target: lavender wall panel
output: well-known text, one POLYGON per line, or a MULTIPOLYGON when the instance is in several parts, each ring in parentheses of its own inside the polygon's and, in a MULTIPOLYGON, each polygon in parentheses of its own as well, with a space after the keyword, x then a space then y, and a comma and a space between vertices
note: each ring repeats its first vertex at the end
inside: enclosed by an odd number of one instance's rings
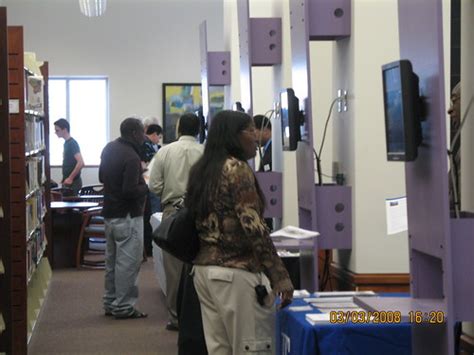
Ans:
POLYGON ((269 66, 277 64, 281 64, 282 48, 282 27, 280 18, 250 18, 250 31, 251 53, 251 66, 269 66))
POLYGON ((218 52, 207 52, 208 60, 208 81, 210 86, 222 86, 231 84, 231 59, 230 52, 226 51, 222 51, 218 52))
POLYGON ((319 242, 320 249, 350 249, 352 246, 352 228, 351 187, 345 186, 329 185, 315 186, 316 202, 316 212, 318 224, 316 230, 320 233, 319 242))
POLYGON ((453 288, 448 195, 446 124, 446 115, 444 83, 442 0, 398 0, 399 20, 400 56, 404 59, 409 59, 420 80, 420 92, 425 97, 428 108, 426 120, 423 124, 423 145, 419 148, 417 161, 405 163, 406 173, 406 181, 410 255, 410 270, 412 274, 412 296, 416 298, 439 298, 446 304, 447 322, 440 333, 439 329, 414 327, 412 344, 413 354, 433 354, 427 345, 437 348, 439 353, 449 355, 454 354, 453 288))
POLYGON ((455 320, 460 321, 474 321, 474 285, 469 276, 474 273, 474 259, 472 255, 474 248, 474 219, 451 219, 452 252, 455 257, 453 259, 453 267, 454 301, 453 299, 455 320))
POLYGON ((283 213, 282 212, 283 199, 282 190, 282 174, 277 172, 257 172, 255 174, 261 188, 265 196, 267 205, 264 213, 264 217, 269 218, 282 218, 283 213))
POLYGON ((418 74, 420 81, 420 92, 427 98, 428 112, 426 120, 423 124, 423 144, 420 148, 417 160, 406 164, 406 173, 409 231, 412 236, 412 246, 418 250, 433 255, 441 256, 450 247, 446 244, 449 239, 449 222, 446 125, 446 113, 444 87, 444 70, 441 1, 437 0, 399 0, 399 14, 400 46, 401 58, 408 59, 412 62, 413 70, 418 74))
POLYGON ((310 17, 309 34, 311 40, 334 40, 350 36, 351 32, 351 0, 309 0, 310 17))

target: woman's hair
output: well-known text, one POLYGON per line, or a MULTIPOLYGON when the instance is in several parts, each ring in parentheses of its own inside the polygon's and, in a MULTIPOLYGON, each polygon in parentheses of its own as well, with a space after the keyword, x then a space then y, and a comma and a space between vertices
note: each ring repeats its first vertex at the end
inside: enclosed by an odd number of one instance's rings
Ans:
MULTIPOLYGON (((231 156, 243 161, 246 161, 245 153, 240 143, 239 134, 253 124, 252 118, 248 115, 244 113, 235 111, 226 110, 218 113, 212 120, 207 139, 203 155, 191 169, 187 188, 186 205, 190 207, 195 216, 202 217, 206 217, 210 212, 213 207, 209 205, 215 195, 226 159, 231 156)), ((264 203, 263 195, 256 181, 258 194, 264 203)))

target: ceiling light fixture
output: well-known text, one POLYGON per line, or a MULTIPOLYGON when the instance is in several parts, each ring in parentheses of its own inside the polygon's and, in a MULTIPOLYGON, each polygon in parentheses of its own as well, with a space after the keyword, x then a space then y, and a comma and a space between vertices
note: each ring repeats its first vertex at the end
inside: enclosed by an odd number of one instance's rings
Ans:
POLYGON ((107 0, 79 0, 80 7, 81 13, 88 17, 95 17, 100 16, 105 12, 106 8, 107 0))

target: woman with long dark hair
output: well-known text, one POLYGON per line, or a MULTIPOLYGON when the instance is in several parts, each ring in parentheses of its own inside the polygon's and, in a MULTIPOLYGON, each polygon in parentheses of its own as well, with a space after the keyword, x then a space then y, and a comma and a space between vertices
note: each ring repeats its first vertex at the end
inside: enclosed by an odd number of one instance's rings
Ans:
POLYGON ((255 127, 251 118, 247 114, 235 111, 222 111, 213 118, 203 155, 191 170, 187 190, 186 203, 196 217, 196 223, 200 240, 200 250, 194 262, 194 284, 200 300, 205 339, 209 354, 239 354, 247 352, 274 353, 275 313, 274 297, 277 293, 281 298, 281 306, 285 306, 292 301, 293 287, 288 274, 272 243, 263 216, 265 201, 253 172, 246 161, 256 155, 256 140, 255 127))

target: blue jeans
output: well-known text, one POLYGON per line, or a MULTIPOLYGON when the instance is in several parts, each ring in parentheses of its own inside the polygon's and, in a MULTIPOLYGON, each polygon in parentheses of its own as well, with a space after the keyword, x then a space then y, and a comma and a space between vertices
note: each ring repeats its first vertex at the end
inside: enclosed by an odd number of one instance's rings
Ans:
POLYGON ((107 218, 104 220, 105 226, 106 244, 105 294, 103 300, 104 309, 106 313, 111 313, 115 316, 126 316, 134 313, 134 306, 138 297, 138 275, 143 257, 143 216, 138 216, 133 218, 128 215, 124 218, 107 218))

